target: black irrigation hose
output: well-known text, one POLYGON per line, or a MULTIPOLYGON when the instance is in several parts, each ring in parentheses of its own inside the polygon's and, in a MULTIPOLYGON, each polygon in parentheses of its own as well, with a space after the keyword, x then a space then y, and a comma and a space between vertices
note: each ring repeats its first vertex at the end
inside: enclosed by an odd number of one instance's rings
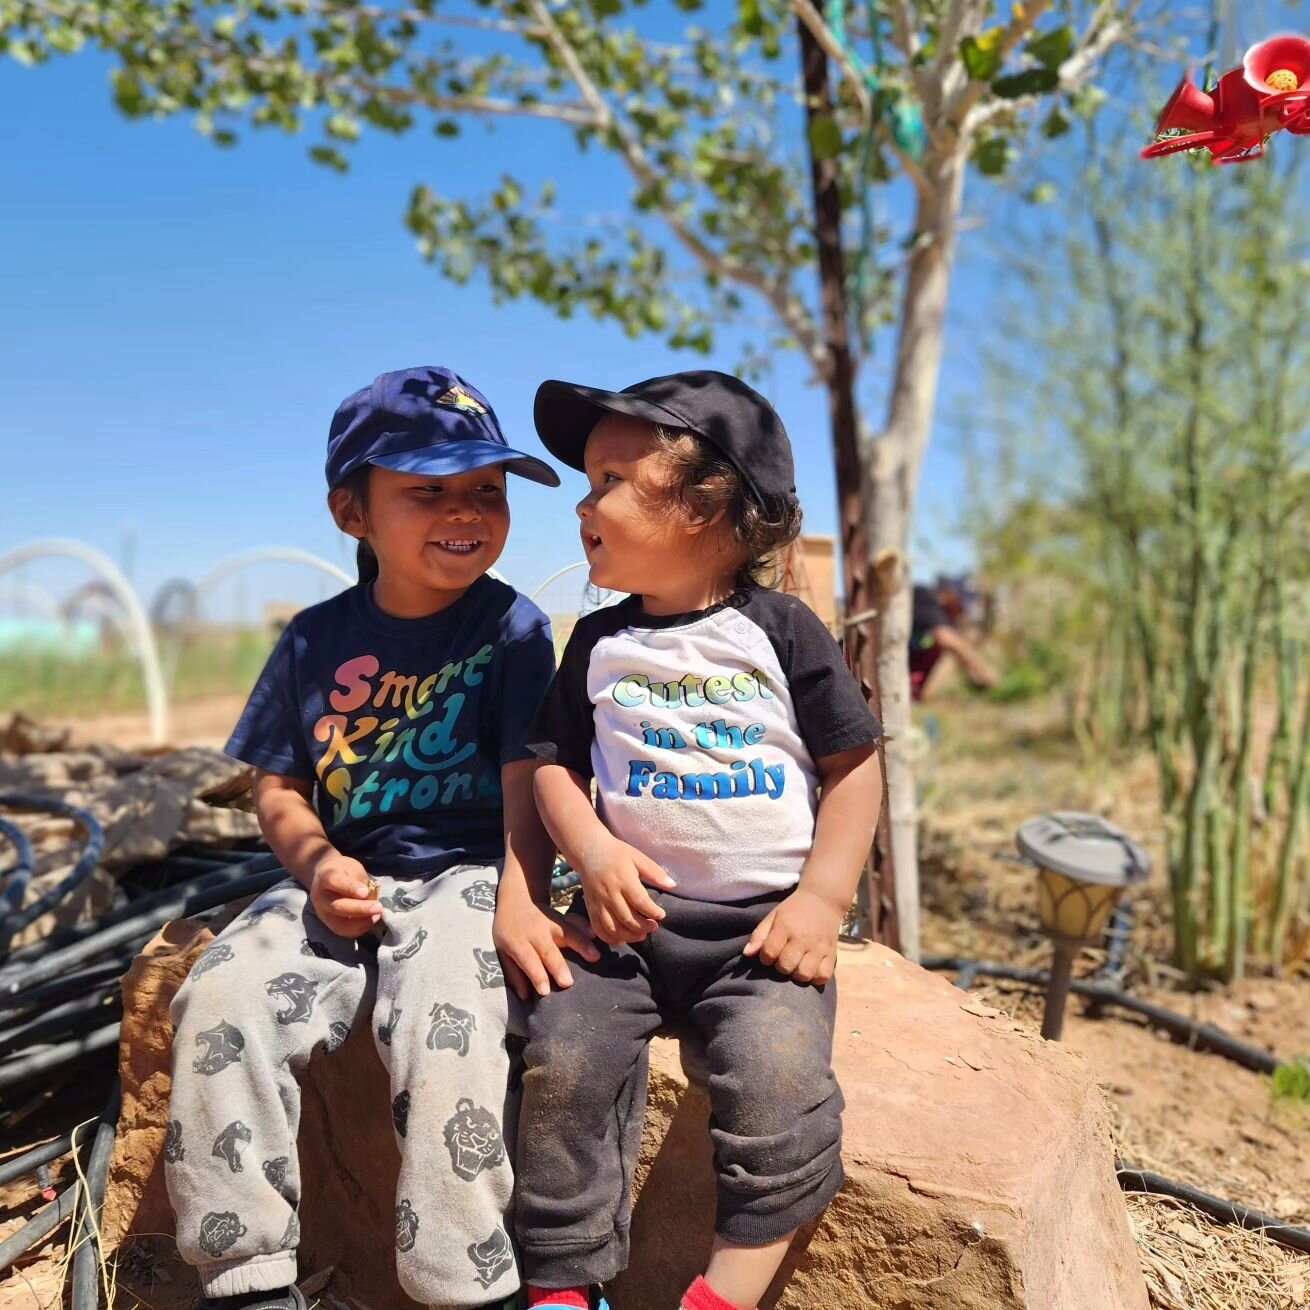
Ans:
MULTIPOLYGON (((1165 1008, 1124 993, 1118 986, 1075 980, 1070 985, 1070 991, 1102 1004, 1114 1006, 1141 1015, 1189 1047, 1218 1054, 1254 1071, 1269 1074, 1274 1072, 1281 1063, 1273 1054, 1240 1041, 1213 1025, 1199 1022, 1165 1008)), ((1041 986, 1048 985, 1049 975, 1046 971, 1013 967, 956 957, 933 957, 921 958, 922 967, 935 971, 954 971, 1041 986)))
POLYGON ((52 1037, 75 1034, 97 1026, 106 1020, 121 1017, 121 1000, 117 994, 118 980, 114 979, 68 1001, 36 1014, 0 1031, 0 1057, 52 1037))
POLYGON ((104 833, 99 821, 90 812, 52 797, 34 796, 6 793, 0 795, 0 806, 41 811, 73 819, 83 827, 85 835, 82 853, 74 868, 61 882, 24 908, 16 909, 0 922, 0 941, 7 941, 15 933, 28 926, 68 896, 87 880, 99 862, 104 842, 104 833))
POLYGON ((197 846, 185 846, 172 854, 190 858, 200 858, 215 865, 243 863, 269 854, 267 850, 240 850, 224 848, 197 846))
POLYGON ((116 1078, 106 1107, 100 1119, 86 1172, 87 1198, 79 1217, 76 1248, 73 1260, 71 1310, 97 1310, 99 1301, 100 1245, 99 1238, 107 1178, 121 1106, 121 1086, 116 1078))
POLYGON ((114 1022, 83 1036, 32 1051, 23 1057, 0 1064, 0 1094, 4 1093, 72 1067, 81 1067, 95 1062, 97 1057, 117 1048, 120 1025, 114 1022))
POLYGON ((200 876, 184 880, 160 891, 135 899, 93 921, 63 930, 51 937, 12 952, 7 959, 0 960, 0 974, 7 972, 12 966, 40 959, 54 951, 87 939, 160 905, 175 905, 180 895, 222 885, 251 875, 280 867, 276 857, 266 854, 257 854, 237 863, 215 868, 200 876))
POLYGON ((75 1183, 67 1188, 53 1201, 35 1213, 29 1221, 0 1244, 0 1275, 4 1274, 13 1263, 42 1240, 65 1220, 74 1211, 79 1185, 75 1183))
POLYGON ((16 856, 16 864, 3 875, 8 881, 1 899, 7 907, 6 915, 18 909, 21 904, 34 870, 35 856, 30 840, 22 828, 8 819, 0 818, 0 835, 13 846, 16 856))
POLYGON ((62 1137, 0 1162, 0 1185, 4 1185, 33 1172, 42 1166, 69 1154, 75 1147, 80 1148, 91 1136, 95 1124, 88 1121, 62 1137))
POLYGON ((41 983, 51 980, 76 965, 107 953, 172 920, 184 918, 266 890, 286 876, 279 866, 274 870, 236 877, 217 885, 188 893, 184 888, 149 898, 151 908, 121 920, 108 929, 49 953, 34 961, 0 968, 0 1004, 41 983))
POLYGON ((1310 1254, 1310 1230, 1282 1223, 1277 1219, 1150 1172, 1132 1168, 1117 1162, 1116 1167, 1120 1188, 1125 1191, 1162 1195, 1183 1201, 1221 1223, 1240 1226, 1258 1232, 1272 1241, 1310 1254))
POLYGON ((18 1178, 24 1178, 56 1159, 62 1159, 75 1147, 80 1150, 90 1137, 94 1125, 85 1123, 51 1142, 45 1142, 19 1155, 12 1155, 0 1163, 0 1188, 18 1178))
POLYGON ((81 996, 94 987, 106 982, 116 983, 128 970, 139 951, 154 935, 152 931, 129 943, 127 949, 114 957, 24 991, 9 999, 0 1002, 0 1017, 9 1018, 74 997, 81 996))

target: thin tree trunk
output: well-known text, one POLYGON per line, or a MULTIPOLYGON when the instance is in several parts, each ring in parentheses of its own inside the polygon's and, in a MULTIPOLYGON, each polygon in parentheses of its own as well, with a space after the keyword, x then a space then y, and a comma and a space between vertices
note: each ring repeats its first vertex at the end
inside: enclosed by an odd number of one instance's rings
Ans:
POLYGON ((1230 857, 1229 905, 1227 919, 1227 938, 1224 955, 1224 974, 1230 981, 1244 977, 1245 959, 1249 941, 1250 899, 1249 867, 1252 814, 1252 779, 1249 775, 1253 740, 1255 694, 1260 653, 1259 622, 1264 589, 1262 584, 1257 593, 1250 635, 1244 655, 1239 706, 1239 739, 1232 774, 1235 807, 1230 857))
POLYGON ((876 579, 875 605, 878 611, 878 674, 887 733, 887 784, 901 951, 913 960, 919 958, 919 917, 916 796, 910 748, 910 684, 907 658, 911 611, 909 540, 918 479, 930 433, 942 355, 946 313, 967 155, 962 142, 926 169, 926 184, 918 196, 914 239, 906 280, 885 429, 872 444, 866 515, 876 579))
POLYGON ((1307 809, 1310 805, 1310 697, 1307 697, 1302 713, 1301 728, 1296 753, 1290 772, 1290 809, 1279 852, 1274 904, 1269 920, 1268 945, 1269 953, 1276 965, 1281 966, 1285 949, 1288 921, 1293 904, 1293 890, 1294 878, 1306 829, 1307 809))
MULTIPOLYGON (((841 204, 837 161, 817 159, 811 147, 810 155, 825 341, 832 362, 827 385, 838 498, 847 656, 875 713, 882 715, 876 633, 871 612, 873 604, 872 568, 862 507, 859 432, 855 398, 856 368, 849 341, 849 314, 841 234, 841 204)), ((869 918, 863 929, 895 949, 899 943, 887 797, 890 790, 885 753, 883 757, 884 800, 861 908, 869 918)), ((807 126, 833 114, 827 56, 802 19, 797 19, 806 102, 807 126)))
POLYGON ((1286 633, 1286 602, 1277 565, 1273 575, 1273 625, 1272 644, 1275 656, 1278 699, 1278 715, 1267 761, 1263 785, 1263 798, 1266 815, 1271 817, 1279 813, 1279 793, 1289 782, 1295 707, 1296 673, 1300 662, 1286 633))

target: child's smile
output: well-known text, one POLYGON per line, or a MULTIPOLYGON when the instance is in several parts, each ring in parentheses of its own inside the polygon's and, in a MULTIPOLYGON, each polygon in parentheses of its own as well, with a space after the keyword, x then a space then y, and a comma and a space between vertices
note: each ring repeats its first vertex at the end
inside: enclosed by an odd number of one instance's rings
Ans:
POLYGON ((496 465, 444 477, 400 473, 376 466, 371 472, 366 509, 367 537, 379 560, 380 574, 374 593, 380 606, 398 616, 421 616, 452 602, 494 565, 504 549, 510 522, 503 468, 496 465))
POLYGON ((469 555, 480 549, 484 543, 479 540, 444 539, 427 544, 445 552, 457 555, 469 555))

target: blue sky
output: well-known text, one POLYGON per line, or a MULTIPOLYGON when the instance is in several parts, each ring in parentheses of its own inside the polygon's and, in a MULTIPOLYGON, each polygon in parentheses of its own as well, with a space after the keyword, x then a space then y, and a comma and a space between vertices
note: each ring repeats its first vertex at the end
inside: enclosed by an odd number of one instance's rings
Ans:
MULTIPOLYGON (((489 396, 511 441, 536 450, 530 406, 537 383, 552 375, 612 386, 702 362, 583 318, 563 323, 527 300, 496 308, 483 285, 452 286, 420 260, 400 220, 410 187, 420 179, 457 178, 459 194, 480 195, 504 173, 569 177, 565 206, 619 210, 627 183, 597 151, 581 159, 555 125, 530 123, 471 129, 453 143, 417 131, 406 138, 366 137, 344 178, 309 163, 303 144, 280 135, 247 135, 238 150, 218 151, 183 121, 127 122, 110 103, 107 59, 85 53, 31 71, 0 60, 0 119, 10 125, 0 191, 0 373, 5 493, 0 552, 33 537, 77 537, 125 563, 146 600, 169 577, 198 577, 228 554, 260 545, 298 546, 345 565, 349 554, 325 511, 321 469, 327 424, 338 399, 384 369, 436 361, 454 366, 489 396)), ((995 272, 989 243, 966 236, 954 290, 938 431, 925 468, 917 534, 921 572, 967 559, 967 546, 954 532, 963 479, 954 444, 944 436, 951 414, 982 386, 974 347, 995 272)), ((778 406, 792 434, 809 529, 832 531, 834 515, 825 401, 795 357, 780 355, 762 388, 778 406)), ((556 493, 516 480, 513 531, 501 569, 524 590, 578 556, 573 514, 579 475, 556 493)), ((273 566, 218 600, 236 612, 266 596, 313 601, 322 585, 303 571, 273 566)), ((60 592, 81 577, 75 568, 52 565, 29 568, 25 580, 60 592)), ((988 213, 987 189, 971 180, 970 212, 988 213)), ((886 380, 886 349, 869 370, 872 393, 886 380)), ((728 340, 709 364, 730 369, 738 355, 728 340)))

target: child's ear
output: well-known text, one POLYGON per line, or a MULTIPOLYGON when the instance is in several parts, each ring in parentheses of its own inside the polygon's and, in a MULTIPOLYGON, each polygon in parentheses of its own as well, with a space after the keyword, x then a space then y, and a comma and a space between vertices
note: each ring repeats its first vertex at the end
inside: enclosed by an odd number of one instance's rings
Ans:
POLYGON ((710 509, 716 499, 721 499, 723 491, 723 478, 711 476, 690 489, 691 513, 688 523, 688 531, 693 535, 703 534, 717 527, 724 519, 728 508, 722 504, 716 509, 710 509))
POLYGON ((329 492, 328 503, 331 514, 338 528, 345 533, 362 541, 367 535, 367 521, 359 497, 344 487, 335 487, 329 492))
POLYGON ((708 517, 693 518, 688 522, 687 529, 690 534, 697 535, 708 531, 718 526, 724 519, 726 512, 726 508, 720 508, 708 517))

